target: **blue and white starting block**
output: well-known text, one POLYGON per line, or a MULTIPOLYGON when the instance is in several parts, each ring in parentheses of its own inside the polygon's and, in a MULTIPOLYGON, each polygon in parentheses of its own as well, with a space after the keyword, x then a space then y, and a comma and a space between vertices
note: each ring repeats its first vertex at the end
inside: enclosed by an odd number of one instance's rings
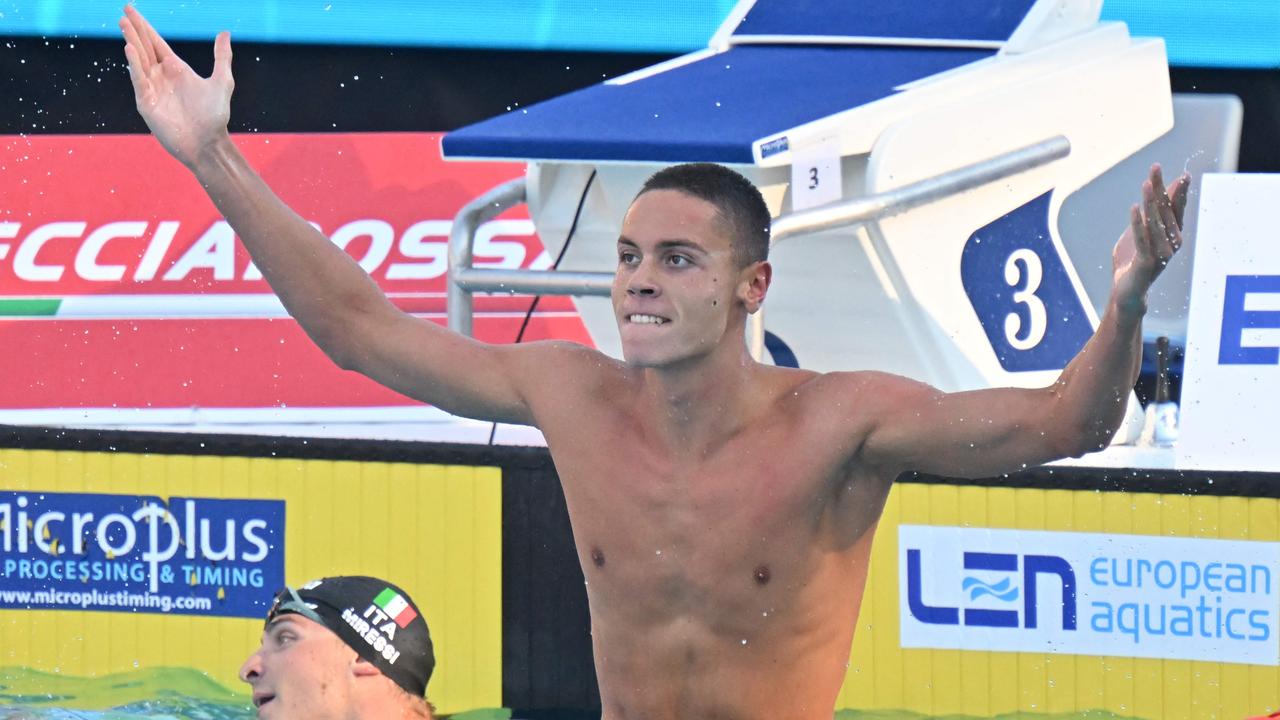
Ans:
MULTIPOLYGON (((453 226, 449 319, 454 328, 469 332, 472 292, 572 293, 595 344, 606 353, 621 355, 615 321, 606 296, 622 217, 645 178, 670 163, 708 161, 729 165, 759 185, 774 215, 774 284, 751 342, 759 356, 820 371, 874 369, 906 374, 946 390, 1049 384, 1091 334, 1110 285, 1111 246, 1125 225, 1148 162, 1161 159, 1171 171, 1234 170, 1241 111, 1235 98, 1178 102, 1191 127, 1209 128, 1182 139, 1208 149, 1197 154, 1151 144, 1172 129, 1175 115, 1163 40, 1132 38, 1121 23, 1099 23, 1101 0, 964 0, 952 3, 742 1, 706 49, 448 134, 442 144, 447 158, 526 160, 527 178, 493 190, 464 209, 453 226), (471 242, 478 223, 523 200, 550 255, 565 253, 557 271, 499 271, 471 267, 471 242)), ((1173 283, 1152 301, 1159 334, 1177 334, 1185 321, 1187 272, 1170 269, 1173 283)), ((1134 400, 1121 441, 1136 439, 1142 417, 1134 400)))

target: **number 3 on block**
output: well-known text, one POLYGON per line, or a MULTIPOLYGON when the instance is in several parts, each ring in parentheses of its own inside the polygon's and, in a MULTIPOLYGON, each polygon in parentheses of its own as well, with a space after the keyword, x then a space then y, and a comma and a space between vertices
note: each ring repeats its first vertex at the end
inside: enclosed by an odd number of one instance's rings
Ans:
POLYGON ((821 141, 796 147, 793 151, 791 173, 791 203, 793 212, 837 201, 842 198, 842 185, 839 141, 835 138, 825 138, 821 141))
POLYGON ((1043 279, 1043 267, 1039 256, 1030 249, 1020 248, 1009 255, 1004 267, 1004 278, 1007 285, 1015 290, 1011 296, 1014 303, 1025 307, 1029 320, 1025 330, 1019 313, 1013 312, 1005 315, 1004 330, 1007 342, 1016 350, 1028 350, 1036 346, 1043 340, 1047 327, 1047 313, 1045 303, 1036 294, 1043 279))

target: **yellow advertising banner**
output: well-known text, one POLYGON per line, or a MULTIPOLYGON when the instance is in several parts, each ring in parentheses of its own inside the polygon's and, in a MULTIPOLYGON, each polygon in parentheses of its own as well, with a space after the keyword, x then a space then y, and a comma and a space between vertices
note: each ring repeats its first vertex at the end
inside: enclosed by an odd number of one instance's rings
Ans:
POLYGON ((26 697, 67 707, 107 708, 156 699, 156 689, 222 700, 246 700, 247 688, 236 678, 240 665, 258 645, 266 604, 284 582, 295 586, 326 575, 372 575, 398 584, 415 600, 430 625, 438 663, 427 694, 443 713, 502 706, 501 473, 498 468, 361 461, 0 449, 0 674, 10 702, 26 697))
POLYGON ((867 711, 898 711, 905 717, 1117 717, 1161 720, 1266 716, 1280 707, 1278 547, 1280 538, 1280 500, 1264 498, 903 483, 894 488, 879 527, 850 666, 837 707, 867 711))

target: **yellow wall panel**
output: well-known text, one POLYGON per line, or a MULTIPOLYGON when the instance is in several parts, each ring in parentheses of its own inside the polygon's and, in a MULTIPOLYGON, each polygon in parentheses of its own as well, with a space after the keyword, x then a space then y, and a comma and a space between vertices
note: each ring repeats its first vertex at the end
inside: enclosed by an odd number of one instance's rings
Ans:
MULTIPOLYGON (((896 584, 886 583, 882 587, 868 583, 864 596, 864 603, 871 600, 874 610, 874 627, 865 627, 861 635, 873 643, 875 650, 875 660, 861 678, 862 683, 875 689, 873 695, 859 695, 855 697, 872 697, 879 707, 906 707, 905 659, 901 651, 897 617, 898 609, 898 594, 896 584)), ((906 510, 902 500, 904 493, 895 492, 890 494, 877 531, 869 575, 896 578, 898 550, 896 528, 903 520, 906 510)))
MULTIPOLYGON (((435 637, 438 665, 428 695, 444 712, 501 705, 501 478, 498 468, 433 466, 399 463, 33 450, 0 450, 0 491, 282 500, 285 508, 284 567, 286 581, 296 585, 325 575, 363 574, 383 577, 403 587, 419 605, 435 637)), ((239 665, 258 644, 262 619, 132 612, 0 609, 0 666, 91 678, 164 667, 194 668, 226 688, 245 692, 237 677, 239 665)))
MULTIPOLYGON (((1106 707, 1105 698, 1105 659, 1098 656, 1076 656, 1075 707, 1096 708, 1106 707)), ((1102 531, 1104 523, 1102 512, 1103 502, 1103 492, 1070 492, 1073 517, 1073 529, 1078 532, 1096 533, 1102 531)))
MULTIPOLYGON (((868 711, 907 710, 924 714, 993 717, 1014 713, 1066 715, 1103 711, 1135 718, 1240 718, 1275 711, 1280 703, 1280 672, 1276 666, 1237 663, 1050 653, 909 649, 900 647, 898 525, 912 525, 1114 534, 1122 544, 1125 535, 1275 542, 1280 539, 1280 501, 1268 498, 1211 497, 1170 494, 998 488, 905 483, 894 487, 879 528, 852 661, 838 707, 868 711)), ((1089 609, 1080 607, 1077 622, 1089 622, 1089 609)))

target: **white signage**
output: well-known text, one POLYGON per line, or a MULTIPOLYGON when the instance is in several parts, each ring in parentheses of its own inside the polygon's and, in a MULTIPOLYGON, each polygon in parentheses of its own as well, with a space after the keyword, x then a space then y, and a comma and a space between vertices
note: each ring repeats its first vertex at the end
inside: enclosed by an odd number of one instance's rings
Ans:
POLYGON ((1208 174, 1202 178, 1181 400, 1181 426, 1176 461, 1179 468, 1221 470, 1280 471, 1280 443, 1276 442, 1275 411, 1280 401, 1280 229, 1274 221, 1276 197, 1280 197, 1280 175, 1208 174))
POLYGON ((792 211, 798 211, 838 201, 842 198, 843 185, 839 139, 835 137, 825 137, 820 140, 792 147, 791 196, 792 211))
POLYGON ((1279 666, 1280 543, 1152 536, 900 525, 899 531, 900 634, 902 647, 1051 653, 1212 661, 1279 666))

